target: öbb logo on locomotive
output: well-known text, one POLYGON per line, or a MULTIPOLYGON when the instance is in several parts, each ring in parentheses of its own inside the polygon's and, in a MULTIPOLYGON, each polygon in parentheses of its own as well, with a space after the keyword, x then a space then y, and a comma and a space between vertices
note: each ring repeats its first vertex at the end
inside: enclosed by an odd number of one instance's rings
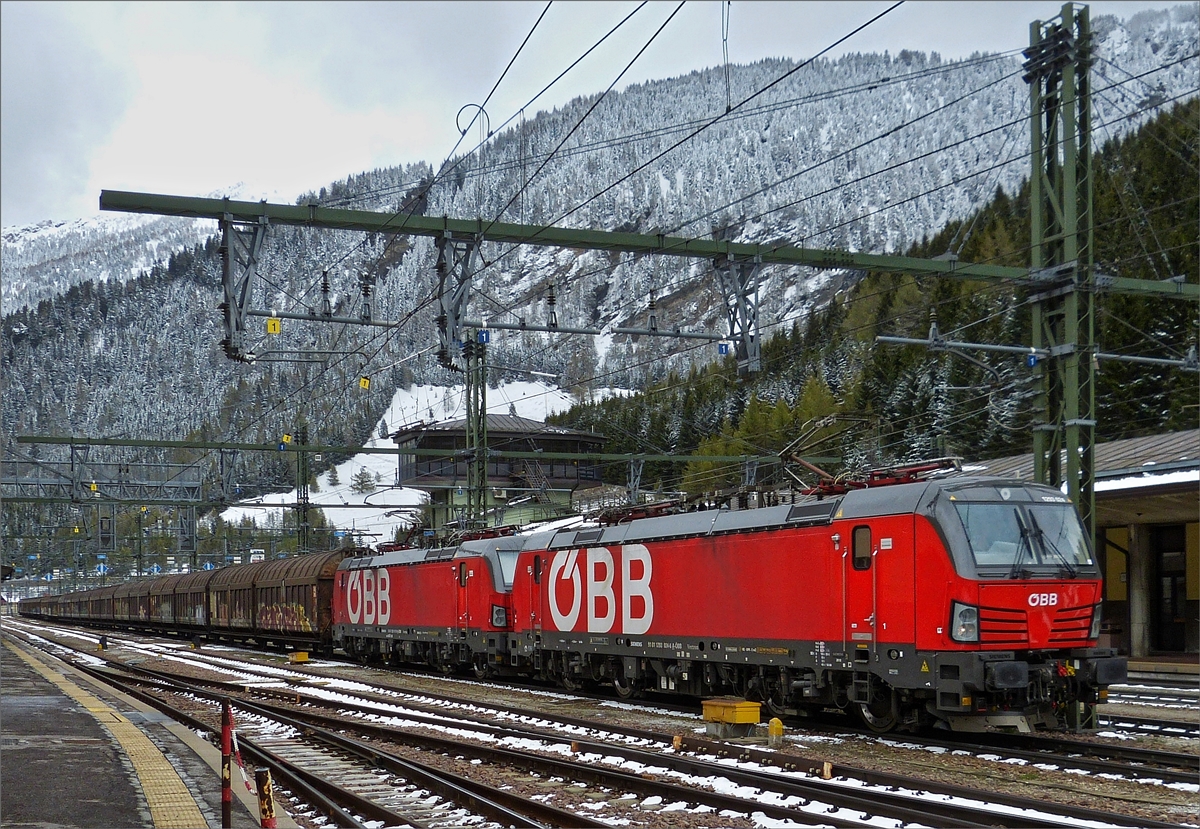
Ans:
POLYGON ((352 624, 387 625, 391 615, 390 578, 386 568, 355 570, 350 574, 347 586, 346 599, 347 613, 352 624))
POLYGON ((650 585, 653 570, 651 554, 645 544, 622 545, 616 559, 610 548, 596 547, 580 550, 561 550, 554 555, 549 568, 550 589, 548 595, 550 614, 558 631, 573 631, 578 623, 583 605, 586 601, 586 632, 595 633, 644 634, 651 628, 654 612, 654 600, 650 585), (620 594, 620 628, 614 631, 616 619, 618 590, 620 594), (619 565, 620 581, 615 584, 619 565))
POLYGON ((1059 593, 1034 593, 1029 596, 1028 603, 1031 607, 1050 607, 1058 605, 1059 593))

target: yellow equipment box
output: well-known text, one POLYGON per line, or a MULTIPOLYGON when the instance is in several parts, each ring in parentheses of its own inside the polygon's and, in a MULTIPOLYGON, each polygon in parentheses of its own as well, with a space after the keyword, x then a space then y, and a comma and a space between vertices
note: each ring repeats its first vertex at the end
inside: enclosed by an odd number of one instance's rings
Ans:
POLYGON ((703 717, 704 721, 737 724, 750 723, 757 724, 760 720, 760 703, 745 700, 734 697, 722 697, 702 701, 703 717))
POLYGON ((289 653, 289 663, 300 663, 308 661, 309 656, 308 652, 300 651, 289 653))

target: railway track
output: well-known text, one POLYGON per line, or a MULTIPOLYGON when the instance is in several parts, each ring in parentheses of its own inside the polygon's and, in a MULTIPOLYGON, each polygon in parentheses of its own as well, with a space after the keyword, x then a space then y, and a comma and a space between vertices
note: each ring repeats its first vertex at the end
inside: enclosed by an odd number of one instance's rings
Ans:
MULTIPOLYGON (((508 708, 474 716, 447 713, 451 705, 481 707, 475 702, 422 694, 422 702, 398 701, 396 692, 363 695, 357 700, 312 696, 304 686, 267 688, 243 678, 227 681, 185 679, 189 687, 179 687, 179 679, 133 666, 113 666, 139 676, 136 681, 175 686, 173 693, 196 693, 196 686, 209 686, 211 700, 238 693, 238 710, 269 723, 272 735, 286 721, 288 730, 308 734, 351 730, 377 747, 382 741, 403 742, 417 751, 468 754, 484 762, 605 788, 637 792, 638 797, 730 813, 757 811, 775 819, 840 826, 880 825, 879 820, 942 826, 1000 825, 1053 826, 1099 822, 1110 826, 1165 825, 1087 809, 1053 806, 1039 801, 926 782, 749 748, 547 715, 543 712, 508 708), (436 738, 412 736, 420 729, 447 731, 451 721, 456 732, 471 730, 488 743, 540 743, 539 752, 466 745, 461 738, 438 743, 436 738), (700 791, 701 786, 715 775, 737 787, 740 797, 700 791), (522 728, 495 725, 496 716, 534 723, 522 728), (391 724, 347 723, 346 711, 356 718, 397 720, 391 724), (618 758, 637 773, 604 770, 618 758), (684 784, 647 779, 647 775, 682 779, 684 784), (572 755, 571 761, 544 757, 546 752, 572 755), (272 699, 269 703, 244 699, 250 695, 272 699), (594 738, 598 728, 608 732, 607 739, 594 738), (341 717, 319 711, 334 708, 341 717)), ((371 769, 324 772, 378 787, 383 766, 376 747, 371 769)), ((304 767, 326 768, 328 748, 296 750, 304 767)), ((263 670, 262 666, 237 665, 239 672, 278 677, 280 669, 263 670)), ((205 654, 202 662, 232 661, 205 654)), ((279 760, 267 755, 263 762, 272 765, 279 760)))
MULTIPOLYGON (((514 767, 583 785, 636 792, 637 796, 732 814, 756 812, 772 819, 846 827, 890 821, 895 825, 1052 827, 1097 822, 1111 826, 1159 825, 1088 809, 1054 807, 1026 798, 1002 797, 961 787, 937 786, 893 775, 867 772, 822 762, 686 737, 675 737, 627 729, 625 735, 649 747, 630 746, 547 733, 543 730, 497 726, 480 718, 454 718, 455 740, 419 733, 418 729, 447 729, 445 711, 422 715, 403 709, 392 717, 381 704, 352 704, 345 700, 304 699, 296 706, 239 700, 236 705, 270 723, 285 723, 295 731, 332 741, 335 731, 349 732, 371 741, 376 764, 383 767, 388 756, 377 747, 383 742, 396 742, 424 752, 464 755, 500 767, 514 767), (735 795, 704 791, 701 787, 715 776, 737 787, 735 795), (465 743, 461 735, 470 729, 488 744, 465 743), (378 722, 358 721, 345 712, 378 722), (335 709, 341 716, 312 709, 335 709), (569 761, 546 755, 569 755, 569 761)), ((268 695, 292 700, 292 693, 275 691, 268 695)), ((326 767, 321 753, 313 761, 326 767)), ((250 690, 250 694, 263 694, 271 689, 250 690)), ((173 684, 173 680, 159 678, 154 681, 173 684)))
POLYGON ((1133 717, 1110 713, 1102 713, 1097 717, 1102 726, 1107 729, 1130 732, 1138 734, 1187 738, 1200 738, 1200 723, 1169 719, 1161 719, 1133 717))
POLYGON ((922 736, 914 741, 922 747, 935 746, 957 751, 968 751, 978 756, 993 757, 1007 761, 1017 760, 1042 768, 1078 769, 1100 774, 1116 775, 1136 780, 1159 781, 1164 783, 1195 784, 1200 777, 1200 755, 1188 754, 1089 742, 1074 739, 1035 735, 988 734, 964 735, 960 738, 939 739, 922 736))
MULTIPOLYGON (((896 742, 912 741, 923 747, 934 746, 960 751, 967 750, 978 756, 989 757, 995 749, 1002 750, 1006 759, 1015 759, 1044 767, 1051 766, 1119 776, 1137 780, 1157 780, 1167 783, 1193 783, 1200 772, 1200 758, 1195 755, 1038 735, 978 734, 956 738, 941 739, 925 736, 902 738, 896 742)), ((1186 723, 1163 721, 1143 729, 1148 733, 1186 736, 1197 729, 1186 723)), ((441 705, 472 706, 471 701, 451 696, 425 693, 425 697, 441 705)), ((504 715, 523 718, 539 717, 539 712, 529 709, 490 706, 504 715)), ((277 676, 277 670, 253 669, 240 664, 236 669, 269 678, 277 676)), ((324 677, 314 671, 303 669, 288 669, 319 683, 324 677)), ((579 728, 595 728, 597 723, 574 719, 569 725, 579 728)), ((629 735, 642 739, 661 739, 662 735, 635 732, 629 735)), ((222 686, 230 691, 241 687, 236 682, 222 686)), ((225 661, 205 655, 204 660, 225 661)), ((375 697, 383 702, 386 697, 375 697)))
POLYGON ((1191 711, 1200 711, 1200 690, 1194 683, 1190 686, 1167 687, 1158 685, 1122 685, 1110 686, 1107 701, 1111 704, 1137 705, 1168 709, 1183 709, 1191 711))
MULTIPOLYGON (((278 713, 267 712, 245 703, 236 703, 235 712, 242 724, 239 730, 239 747, 257 764, 270 767, 274 777, 316 813, 334 825, 368 829, 382 825, 424 827, 490 829, 497 827, 607 826, 586 816, 512 794, 407 758, 394 757, 347 738, 278 713)), ((142 682, 111 668, 78 662, 73 667, 152 706, 190 727, 217 737, 222 695, 199 693, 175 681, 170 692, 190 702, 186 707, 171 703, 138 687, 142 682), (199 711, 195 700, 203 701, 199 711)))

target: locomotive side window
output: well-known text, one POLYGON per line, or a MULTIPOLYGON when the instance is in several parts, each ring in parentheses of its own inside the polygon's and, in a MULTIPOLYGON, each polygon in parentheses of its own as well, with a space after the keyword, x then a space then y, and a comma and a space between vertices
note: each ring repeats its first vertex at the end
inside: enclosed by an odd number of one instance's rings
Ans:
POLYGON ((540 555, 534 556, 533 565, 533 579, 535 584, 541 584, 541 578, 542 560, 540 555))
POLYGON ((458 569, 458 581, 460 586, 465 586, 467 581, 467 571, 466 562, 460 562, 458 569))
POLYGON ((855 570, 866 570, 870 568, 871 562, 871 532, 869 526, 860 526, 853 529, 853 566, 855 570))

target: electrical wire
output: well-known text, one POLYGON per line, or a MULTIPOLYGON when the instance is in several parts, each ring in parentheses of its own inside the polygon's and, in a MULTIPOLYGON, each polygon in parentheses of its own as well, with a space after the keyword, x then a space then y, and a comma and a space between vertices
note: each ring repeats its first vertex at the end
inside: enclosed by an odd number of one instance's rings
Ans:
POLYGON ((555 149, 550 152, 536 169, 502 208, 483 233, 489 230, 538 176, 559 150, 582 125, 603 101, 621 79, 657 38, 676 15, 685 6, 682 0, 667 18, 603 92, 595 100, 583 115, 559 142, 555 149))

